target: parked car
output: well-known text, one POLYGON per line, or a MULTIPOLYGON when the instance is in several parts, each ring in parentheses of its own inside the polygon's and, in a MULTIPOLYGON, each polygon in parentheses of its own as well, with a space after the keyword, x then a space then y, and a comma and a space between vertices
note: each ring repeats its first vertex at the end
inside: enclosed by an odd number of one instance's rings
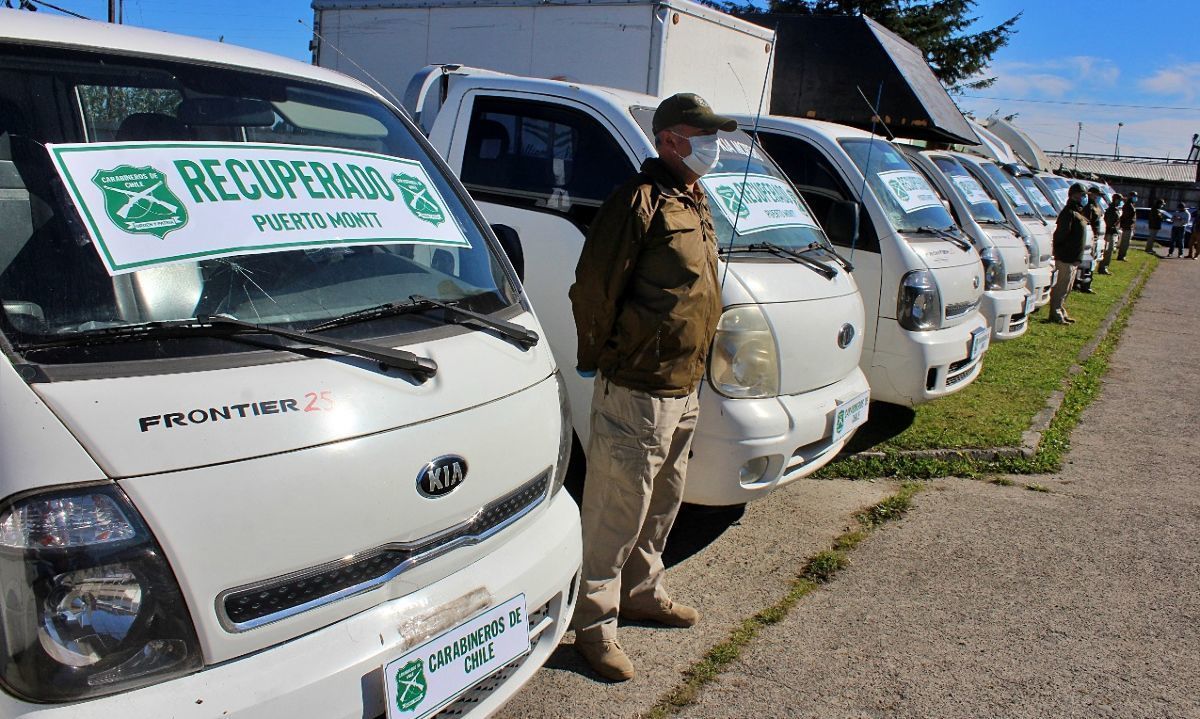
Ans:
MULTIPOLYGON (((1135 223, 1133 237, 1144 240, 1148 239, 1150 235, 1149 222, 1151 207, 1136 207, 1135 212, 1135 223)), ((1171 234, 1172 222, 1170 213, 1159 209, 1163 224, 1157 238, 1157 243, 1169 247, 1171 234)))

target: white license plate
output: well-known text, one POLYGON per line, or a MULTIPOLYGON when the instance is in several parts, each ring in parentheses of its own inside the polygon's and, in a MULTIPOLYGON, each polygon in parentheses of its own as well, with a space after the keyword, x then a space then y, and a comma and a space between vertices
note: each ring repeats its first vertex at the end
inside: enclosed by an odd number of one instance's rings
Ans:
POLYGON ((869 391, 865 391, 850 400, 837 406, 834 415, 832 442, 836 442, 867 421, 869 405, 869 391))
POLYGON ((443 708, 472 686, 529 651, 529 634, 525 595, 518 596, 495 606, 388 663, 383 670, 388 719, 421 719, 443 708))
POLYGON ((1034 312, 1037 298, 1035 293, 1031 292, 1025 299, 1025 304, 1024 313, 1028 315, 1034 312))
POLYGON ((985 327, 973 331, 971 344, 968 359, 973 360, 981 356, 988 347, 990 340, 991 332, 989 328, 985 327))

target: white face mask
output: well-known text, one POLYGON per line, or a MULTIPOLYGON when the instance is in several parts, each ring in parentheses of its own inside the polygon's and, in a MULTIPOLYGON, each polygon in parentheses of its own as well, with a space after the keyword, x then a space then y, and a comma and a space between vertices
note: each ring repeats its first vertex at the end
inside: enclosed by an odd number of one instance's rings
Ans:
POLYGON ((702 176, 713 170, 719 162, 720 152, 716 135, 705 135, 686 137, 677 133, 672 133, 689 141, 691 152, 688 156, 682 158, 683 163, 698 176, 702 176))

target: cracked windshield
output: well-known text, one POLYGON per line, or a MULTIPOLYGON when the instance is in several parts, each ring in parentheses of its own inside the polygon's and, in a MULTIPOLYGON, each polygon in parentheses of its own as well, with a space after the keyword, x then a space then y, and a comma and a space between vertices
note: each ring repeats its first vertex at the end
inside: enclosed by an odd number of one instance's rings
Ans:
MULTIPOLYGON (((366 94, 261 75, 185 65, 142 67, 126 59, 109 62, 64 53, 44 58, 0 57, 0 219, 0 328, 18 350, 52 343, 61 348, 50 361, 86 361, 61 347, 73 336, 213 315, 302 332, 355 311, 421 296, 489 314, 512 304, 517 296, 470 212, 403 122, 382 104, 366 94)), ((394 335, 437 326, 415 314, 339 328, 334 334, 349 337, 394 335)), ((175 337, 173 354, 224 353, 246 348, 196 337, 175 337)), ((154 350, 127 344, 121 358, 137 359, 154 350)))

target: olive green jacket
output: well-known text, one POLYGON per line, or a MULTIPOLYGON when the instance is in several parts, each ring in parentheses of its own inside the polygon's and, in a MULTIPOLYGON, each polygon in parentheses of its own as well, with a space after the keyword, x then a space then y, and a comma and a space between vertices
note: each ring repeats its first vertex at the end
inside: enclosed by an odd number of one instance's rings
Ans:
POLYGON ((608 380, 622 386, 660 396, 685 396, 695 390, 704 375, 707 357, 722 309, 717 271, 716 239, 711 213, 704 193, 698 186, 690 193, 659 159, 654 158, 644 161, 640 172, 612 193, 592 221, 576 270, 576 280, 569 292, 578 336, 577 369, 583 372, 599 370, 608 380))
POLYGON ((1090 218, 1085 208, 1081 206, 1077 200, 1069 200, 1057 219, 1056 228, 1053 234, 1053 256, 1056 261, 1072 263, 1077 263, 1081 261, 1086 241, 1086 228, 1089 223, 1090 218))

